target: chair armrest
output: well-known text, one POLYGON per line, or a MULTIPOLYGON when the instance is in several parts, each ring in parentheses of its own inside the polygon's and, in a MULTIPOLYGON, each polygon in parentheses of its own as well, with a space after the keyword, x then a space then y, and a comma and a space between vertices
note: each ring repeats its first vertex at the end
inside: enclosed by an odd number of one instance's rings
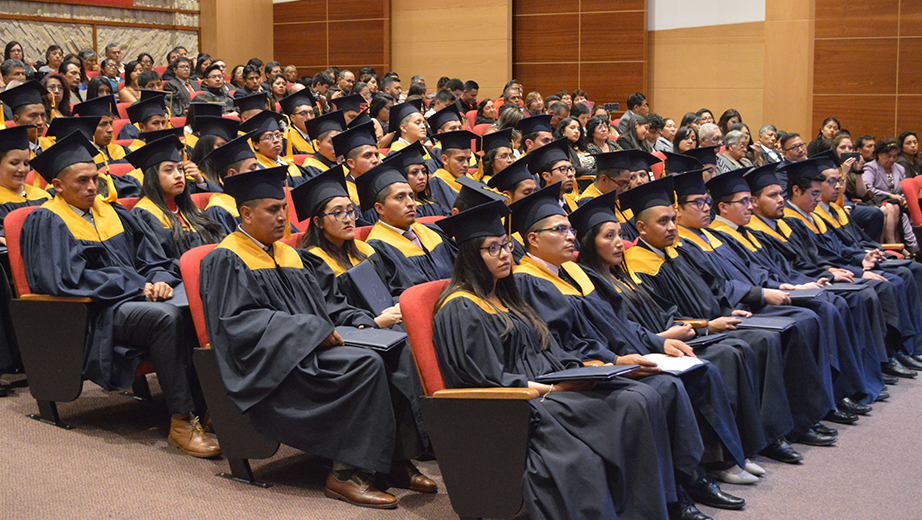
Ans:
POLYGON ((687 323, 696 329, 703 328, 708 326, 708 321, 704 319, 678 319, 674 321, 677 323, 687 323))
POLYGON ((47 295, 37 294, 27 294, 20 297, 21 300, 43 301, 72 302, 77 303, 92 303, 93 299, 86 297, 64 297, 47 295))
POLYGON ((901 251, 905 249, 905 245, 902 243, 887 243, 885 244, 881 244, 883 249, 888 250, 894 250, 901 251))
POLYGON ((605 364, 602 361, 598 360, 587 360, 589 361, 584 361, 583 364, 585 366, 601 366, 605 364))
POLYGON ((441 390, 434 393, 433 397, 438 398, 461 399, 496 399, 519 400, 526 400, 535 398, 539 396, 539 392, 535 389, 527 388, 504 388, 479 388, 451 389, 441 390))

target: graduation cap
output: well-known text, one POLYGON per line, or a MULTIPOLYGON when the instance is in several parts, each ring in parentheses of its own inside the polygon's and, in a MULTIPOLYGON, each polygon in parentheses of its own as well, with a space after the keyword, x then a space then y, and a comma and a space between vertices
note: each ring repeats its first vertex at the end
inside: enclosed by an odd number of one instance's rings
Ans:
POLYGON ((74 132, 81 132, 88 140, 93 141, 95 132, 101 119, 101 115, 91 117, 56 117, 50 123, 46 131, 46 137, 62 137, 74 132))
POLYGON ((249 143, 249 139, 255 134, 246 134, 235 138, 229 141, 225 144, 211 151, 204 159, 212 164, 213 171, 222 175, 229 166, 249 158, 255 158, 255 155, 249 143))
POLYGON ((355 179, 356 187, 360 200, 361 211, 367 211, 373 208, 379 193, 385 188, 396 183, 407 183, 406 175, 392 162, 382 162, 355 179))
POLYGON ((255 137, 267 132, 281 131, 280 122, 285 118, 280 113, 268 110, 263 110, 239 125, 238 130, 247 133, 255 132, 255 137))
POLYGON ((368 111, 367 109, 358 113, 347 125, 347 129, 351 129, 364 124, 371 123, 373 124, 372 118, 368 115, 368 111))
POLYGON ((578 239, 581 239, 583 235, 587 233, 597 225, 606 222, 616 222, 618 221, 615 211, 617 200, 617 191, 613 190, 600 196, 593 198, 572 212, 568 217, 571 224, 577 231, 578 239))
POLYGON ((593 155, 596 161, 596 168, 599 170, 609 170, 648 171, 656 164, 660 163, 661 159, 651 154, 641 150, 633 149, 627 150, 596 154, 593 155))
POLYGON ((529 157, 525 156, 514 162, 498 173, 492 176, 489 180, 488 185, 492 188, 502 191, 514 191, 516 185, 521 182, 529 179, 534 180, 535 178, 528 168, 529 157))
POLYGON ((303 89, 280 100, 279 103, 285 114, 291 115, 297 107, 307 105, 316 106, 316 101, 309 89, 303 89))
POLYGON ((303 183, 291 191, 292 200, 297 217, 299 221, 307 220, 313 216, 319 205, 325 201, 334 197, 348 197, 343 164, 338 164, 303 183))
POLYGON ((305 122, 305 126, 309 137, 313 140, 319 140, 321 135, 333 130, 342 131, 346 130, 346 122, 342 111, 334 111, 316 117, 305 122))
POLYGON ((170 128, 166 129, 140 133, 138 139, 144 141, 145 143, 150 142, 170 136, 174 136, 179 139, 184 137, 184 130, 181 126, 176 128, 170 128))
POLYGON ((663 152, 666 158, 664 168, 666 172, 679 173, 703 168, 703 164, 696 158, 692 156, 683 154, 668 152, 663 152))
POLYGON ((706 183, 706 189, 710 192, 712 199, 716 200, 740 192, 746 192, 750 191, 749 185, 744 178, 744 174, 748 172, 751 168, 743 168, 726 172, 715 176, 706 183))
POLYGON ((477 140, 478 136, 474 133, 467 130, 460 130, 458 131, 439 133, 431 137, 438 140, 443 151, 450 149, 464 150, 468 150, 472 148, 472 140, 477 140))
POLYGON ((400 134, 399 126, 403 119, 410 115, 421 111, 423 100, 421 99, 416 99, 393 105, 389 110, 389 126, 392 126, 396 131, 398 138, 400 134))
POLYGON ((226 106, 222 103, 200 102, 196 102, 192 101, 186 111, 186 124, 194 129, 195 127, 195 121, 197 117, 202 116, 221 117, 224 113, 226 106))
POLYGON ((352 95, 334 99, 330 102, 339 110, 344 112, 349 111, 362 112, 362 105, 367 103, 364 97, 358 94, 352 95))
POLYGON ((63 169, 74 164, 81 163, 95 164, 94 158, 99 152, 91 142, 80 132, 73 132, 65 137, 57 140, 55 144, 45 150, 30 161, 31 166, 50 184, 63 169))
POLYGON ((565 160, 569 162, 570 158, 568 152, 569 140, 564 137, 532 151, 527 155, 529 169, 533 174, 537 174, 544 166, 565 160))
POLYGON ((509 205, 509 209, 512 213, 511 220, 512 231, 519 233, 524 239, 529 228, 542 219, 555 215, 567 215, 560 205, 560 193, 561 181, 541 189, 509 205))
POLYGON ((627 203, 632 212, 635 217, 646 209, 659 206, 672 206, 675 201, 674 185, 672 176, 665 176, 658 179, 641 185, 622 193, 620 197, 622 204, 627 203))
POLYGON ((457 197, 469 208, 482 205, 490 202, 499 201, 505 202, 507 197, 492 190, 486 185, 466 175, 462 175, 455 180, 462 186, 457 197))
POLYGON ((707 147, 700 147, 691 149, 686 151, 684 155, 690 156, 698 160, 702 166, 708 164, 716 164, 717 161, 716 156, 719 146, 709 146, 707 147))
POLYGON ((252 110, 266 110, 268 107, 268 93, 264 91, 247 96, 234 99, 234 104, 238 109, 240 113, 252 110))
POLYGON ((374 124, 370 122, 347 130, 333 136, 332 142, 336 156, 344 156, 352 150, 360 146, 367 145, 374 146, 377 150, 377 143, 374 124))
POLYGON ((146 99, 139 100, 126 108, 131 123, 142 123, 157 115, 166 117, 165 98, 162 94, 146 99))
POLYGON ((786 172, 788 179, 788 185, 791 186, 795 184, 798 179, 820 180, 822 170, 820 166, 820 161, 811 158, 805 160, 786 164, 775 171, 786 172))
POLYGON ((37 81, 32 80, 14 88, 0 92, 0 102, 10 107, 14 113, 17 108, 28 105, 43 104, 43 97, 48 94, 48 90, 37 81))
POLYGON ((211 135, 223 138, 226 142, 235 138, 238 134, 240 123, 233 119, 221 117, 199 115, 192 126, 192 130, 200 135, 211 135))
POLYGON ((674 184, 674 189, 677 198, 687 197, 691 195, 705 195, 708 191, 703 179, 703 169, 698 169, 685 172, 672 176, 674 184))
POLYGON ((30 141, 28 136, 28 132, 31 128, 35 128, 35 125, 16 125, 4 129, 0 129, 0 154, 4 153, 10 150, 30 150, 30 141))
POLYGON ((425 154, 425 148, 420 141, 415 141, 414 143, 396 152, 394 152, 385 157, 384 162, 390 162, 403 172, 411 165, 422 164, 426 164, 425 154))
POLYGON ((258 169, 224 178, 224 190, 233 197, 239 206, 250 200, 269 199, 282 200, 286 198, 283 185, 287 177, 288 166, 280 166, 272 168, 258 169))
POLYGON ((162 90, 146 89, 138 89, 140 96, 139 101, 145 101, 152 98, 161 97, 165 98, 173 93, 162 90))
POLYGON ((118 117, 118 112, 116 100, 114 95, 104 95, 77 104, 72 107, 73 114, 79 116, 100 116, 118 117))
POLYGON ((166 161, 179 162, 183 160, 180 150, 184 147, 183 143, 174 135, 170 135, 156 140, 150 141, 144 146, 127 155, 125 158, 129 163, 143 172, 152 167, 156 167, 161 163, 166 161))
POLYGON ((483 135, 481 138, 481 149, 484 153, 502 147, 513 149, 512 138, 513 128, 507 128, 492 133, 483 135))
POLYGON ((431 115, 428 119, 428 124, 433 131, 437 131, 439 129, 445 124, 451 121, 461 121, 461 115, 458 107, 456 104, 452 103, 431 115))
POLYGON ((780 185, 780 180, 775 176, 776 164, 768 164, 753 169, 744 175, 745 180, 749 186, 750 193, 756 193, 768 186, 773 185, 780 185))
POLYGON ((834 150, 829 150, 816 154, 810 158, 818 162, 817 167, 817 171, 821 174, 824 170, 833 169, 837 169, 840 165, 839 159, 834 150))
POLYGON ((523 118, 516 124, 516 128, 524 136, 539 132, 545 132, 554 133, 550 126, 550 123, 553 116, 550 114, 542 114, 540 115, 523 118))
POLYGON ((483 237, 505 236, 507 232, 503 224, 502 218, 510 213, 509 208, 501 201, 491 201, 469 209, 456 215, 440 219, 437 223, 446 233, 454 237, 457 244, 476 238, 483 237))

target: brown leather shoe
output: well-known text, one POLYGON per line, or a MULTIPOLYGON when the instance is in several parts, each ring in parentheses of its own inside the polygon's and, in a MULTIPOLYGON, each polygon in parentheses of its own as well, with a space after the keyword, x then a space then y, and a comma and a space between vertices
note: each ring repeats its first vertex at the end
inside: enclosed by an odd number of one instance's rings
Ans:
POLYGON ((406 489, 422 493, 437 493, 438 489, 437 483, 432 480, 423 474, 415 467, 411 461, 395 461, 392 466, 388 479, 392 486, 399 488, 406 489))
POLYGON ((212 419, 209 412, 206 411, 203 415, 200 423, 203 429, 206 433, 215 434, 215 431, 212 419))
POLYGON ((350 479, 343 481, 336 478, 332 472, 328 476, 324 493, 327 497, 340 500, 356 506, 380 509, 394 509, 398 507, 397 498, 389 493, 383 492, 374 487, 360 471, 354 474, 350 479))
POLYGON ((193 416, 191 419, 172 419, 168 442, 170 445, 178 448, 188 455, 201 458, 211 458, 221 455, 220 447, 206 435, 199 421, 198 417, 193 416))

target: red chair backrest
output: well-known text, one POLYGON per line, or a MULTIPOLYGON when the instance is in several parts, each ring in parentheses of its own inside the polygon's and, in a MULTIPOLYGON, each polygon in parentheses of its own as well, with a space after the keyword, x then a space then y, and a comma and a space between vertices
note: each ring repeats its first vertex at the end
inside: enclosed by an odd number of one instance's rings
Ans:
POLYGON ((8 256, 12 275, 17 296, 20 297, 31 293, 27 280, 20 244, 20 236, 25 217, 39 206, 31 206, 17 209, 9 213, 4 219, 4 227, 8 250, 8 256))
MULTIPOLYGON (((663 175, 664 171, 664 162, 660 162, 650 167, 655 179, 659 179, 663 175)), ((651 154, 658 158, 662 161, 665 161, 666 158, 662 151, 655 151, 651 154)))
POLYGON ((127 111, 127 107, 128 107, 133 103, 126 102, 121 103, 117 103, 118 114, 120 119, 128 120, 129 119, 127 111))
POLYGON ((467 118, 470 127, 474 127, 475 125, 476 118, 477 114, 477 110, 473 110, 466 112, 465 117, 467 118))
POLYGON ((200 285, 199 280, 201 260, 219 244, 209 244, 194 248, 186 252, 180 259, 180 266, 182 277, 188 300, 191 314, 200 345, 204 348, 209 348, 209 341, 205 323, 203 304, 200 293, 200 285))
POLYGON ((135 141, 132 139, 122 139, 120 140, 115 140, 111 143, 116 144, 122 146, 130 146, 135 141))
POLYGON ((127 197, 123 198, 119 198, 118 203, 126 209, 130 211, 137 203, 141 199, 138 197, 127 197))
POLYGON ((186 123, 186 117, 182 116, 178 116, 170 119, 171 124, 173 128, 177 128, 184 127, 186 123))
POLYGON ((288 239, 284 238, 280 241, 292 247, 296 248, 300 248, 301 241, 306 234, 306 232, 298 232, 300 233, 295 233, 288 239))
POLYGON ((445 389, 444 382, 438 364, 433 342, 433 319, 436 302, 448 284, 450 280, 439 280, 414 286, 403 292, 400 297, 400 307, 409 341, 423 388, 426 394, 431 396, 437 391, 445 389))
POLYGON ((357 227, 355 231, 356 235, 355 240, 363 241, 363 242, 367 240, 367 238, 374 226, 364 226, 360 227, 357 227))
POLYGON ((87 78, 90 79, 101 75, 101 71, 86 71, 87 78))
MULTIPOLYGON (((122 176, 127 174, 135 169, 135 167, 129 163, 114 163, 112 164, 108 164, 108 171, 111 175, 122 176)), ((100 172, 106 172, 106 166, 99 168, 100 172)))
POLYGON ((379 148, 379 154, 381 154, 383 156, 387 156, 388 153, 389 155, 390 149, 388 148, 379 148))
POLYGON ((126 125, 131 124, 130 120, 126 118, 122 118, 113 120, 113 137, 117 138, 121 129, 126 125))
POLYGON ((634 246, 636 242, 629 240, 623 240, 623 245, 624 251, 634 246))
POLYGON ((209 192, 204 192, 202 193, 196 193, 191 195, 192 200, 199 208, 204 210, 207 206, 213 193, 209 192))
POLYGON ((311 156, 307 154, 294 154, 291 158, 293 163, 297 164, 298 165, 303 166, 304 162, 311 156))
POLYGON ((922 188, 922 177, 914 177, 912 178, 906 178, 901 181, 901 188, 906 200, 907 205, 911 218, 913 226, 922 226, 922 209, 920 209, 919 196, 920 188, 922 188))
POLYGON ((484 124, 475 125, 472 129, 473 132, 479 136, 482 136, 486 130, 488 128, 492 125, 488 123, 482 123, 484 124))
POLYGON ((166 71, 168 67, 166 66, 157 66, 152 69, 158 73, 158 74, 162 76, 165 71, 166 71))
POLYGON ((126 82, 122 81, 117 84, 117 90, 115 91, 119 92, 124 89, 125 85, 125 83, 126 82))
POLYGON ((422 224, 433 224, 446 217, 439 215, 435 216, 426 216, 417 218, 416 221, 422 224))

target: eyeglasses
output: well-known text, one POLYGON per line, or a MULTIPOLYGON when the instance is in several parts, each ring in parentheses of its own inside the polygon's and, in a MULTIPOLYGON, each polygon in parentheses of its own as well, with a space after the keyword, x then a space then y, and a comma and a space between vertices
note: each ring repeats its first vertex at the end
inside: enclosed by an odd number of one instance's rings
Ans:
POLYGON ((357 212, 354 208, 350 210, 341 210, 323 214, 323 216, 333 216, 334 220, 338 222, 343 222, 348 219, 356 219, 357 215, 357 212))
POLYGON ((205 79, 213 80, 217 80, 223 78, 223 75, 219 74, 220 75, 210 75, 205 79))
POLYGON ((558 171, 562 174, 567 175, 565 174, 575 173, 575 168, 571 165, 567 165, 569 166, 562 166, 557 168, 553 168, 550 172, 558 171))
POLYGON ((734 201, 729 201, 728 204, 739 204, 743 206, 744 207, 750 207, 754 205, 754 198, 752 197, 748 197, 750 198, 746 198, 734 201))
POLYGON ((265 141, 269 142, 279 140, 277 141, 281 141, 283 138, 283 134, 279 133, 281 132, 277 132, 273 134, 269 134, 261 136, 259 140, 261 141, 265 141))
POLYGON ((311 116, 315 113, 311 110, 301 110, 303 111, 293 113, 292 115, 300 116, 301 117, 306 117, 311 116))
POLYGON ((570 226, 564 225, 559 225, 551 228, 547 228, 539 229, 534 231, 535 233, 546 232, 552 232, 558 234, 562 236, 566 236, 570 234, 576 235, 576 229, 570 226))
POLYGON ((183 64, 185 65, 178 65, 175 69, 188 70, 192 68, 187 64, 183 64))
POLYGON ((48 85, 47 84, 46 89, 51 92, 63 92, 64 88, 60 85, 48 85))
POLYGON ((837 186, 841 184, 843 179, 839 178, 827 178, 826 181, 830 186, 837 186))
POLYGON ((785 149, 785 151, 792 151, 801 149, 806 147, 806 143, 799 143, 799 144, 792 146, 789 148, 785 149))
POLYGON ((495 159, 504 160, 510 160, 514 158, 513 154, 511 153, 506 153, 504 154, 495 156, 494 160, 495 159))
POLYGON ((705 199, 700 199, 687 201, 687 204, 694 206, 697 210, 704 210, 705 207, 710 207, 713 201, 709 198, 703 198, 705 199))
POLYGON ((514 242, 508 241, 501 244, 493 244, 488 247, 481 247, 480 250, 486 250, 489 256, 494 257, 498 257, 501 251, 506 251, 504 252, 511 253, 514 249, 514 242))

